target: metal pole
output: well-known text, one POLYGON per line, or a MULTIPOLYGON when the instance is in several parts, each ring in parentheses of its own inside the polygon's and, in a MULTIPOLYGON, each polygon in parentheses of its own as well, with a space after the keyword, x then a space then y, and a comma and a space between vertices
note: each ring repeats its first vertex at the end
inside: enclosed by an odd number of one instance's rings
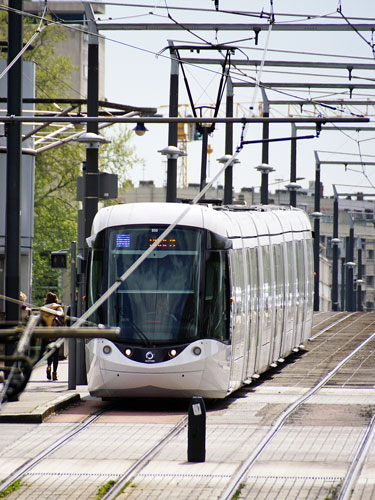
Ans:
MULTIPOLYGON (((291 125, 291 137, 292 135, 291 144, 291 155, 290 176, 290 183, 296 183, 296 163, 297 153, 296 126, 293 122, 291 125)), ((290 204, 292 207, 296 207, 297 190, 293 189, 290 189, 290 204)))
MULTIPOLYGON (((269 141, 268 143, 269 135, 269 125, 268 121, 263 123, 262 137, 264 141, 262 144, 262 164, 269 164, 269 141)), ((268 205, 268 172, 264 172, 261 176, 261 204, 268 205)), ((267 96, 265 91, 262 87, 263 107, 263 117, 268 118, 269 116, 269 104, 267 96)))
MULTIPOLYGON (((86 149, 86 166, 84 174, 83 223, 84 237, 84 266, 87 261, 88 255, 88 250, 86 242, 86 238, 90 236, 93 220, 98 210, 99 192, 98 143, 88 143, 86 149)), ((89 29, 88 42, 88 69, 87 92, 87 115, 91 117, 98 117, 99 101, 99 44, 96 24, 91 5, 84 1, 84 7, 89 29)), ((77 347, 76 351, 77 361, 77 368, 76 381, 78 385, 83 385, 87 384, 85 361, 85 344, 83 339, 77 339, 77 347)), ((89 122, 87 125, 87 133, 91 133, 98 134, 98 122, 89 122)), ((84 278, 80 285, 82 293, 86 286, 86 281, 84 278)), ((82 279, 85 274, 81 274, 82 279)))
MULTIPOLYGON (((71 258, 70 277, 70 316, 75 317, 77 316, 77 300, 76 296, 77 276, 76 260, 77 248, 77 243, 72 241, 70 249, 71 258)), ((70 338, 68 342, 68 390, 74 390, 76 387, 76 345, 76 339, 70 338)))
POLYGON ((319 257, 320 251, 320 219, 318 214, 320 213, 320 163, 317 157, 317 154, 315 153, 316 166, 315 167, 315 182, 314 205, 314 211, 317 215, 314 220, 314 287, 314 311, 319 311, 319 305, 320 299, 319 295, 320 289, 319 291, 320 269, 319 270, 320 261, 319 257))
POLYGON ((362 303, 362 284, 358 281, 363 279, 362 278, 362 242, 360 237, 358 237, 357 244, 357 281, 357 311, 361 311, 363 310, 362 303))
MULTIPOLYGON (((224 205, 228 205, 232 204, 233 200, 233 165, 229 165, 225 170, 224 187, 224 205)), ((228 75, 227 80, 227 87, 226 110, 226 117, 233 117, 233 97, 234 99, 232 80, 228 75)), ((232 155, 233 151, 233 123, 227 123, 225 129, 225 154, 229 154, 232 155)))
POLYGON ((268 205, 268 172, 262 172, 261 179, 261 204, 268 205))
POLYGON ((347 264, 349 262, 353 262, 354 258, 354 225, 351 215, 350 218, 350 226, 348 242, 348 250, 346 266, 347 269, 346 272, 347 277, 346 282, 346 295, 347 311, 354 311, 353 294, 354 287, 353 286, 353 282, 354 270, 352 266, 347 264))
MULTIPOLYGON (((171 61, 170 87, 169 110, 169 117, 178 117, 178 97, 179 75, 179 65, 177 57, 177 53, 173 47, 173 42, 169 40, 171 61)), ((166 202, 176 202, 177 196, 177 158, 168 157, 167 162, 167 175, 166 198, 166 202)), ((168 132, 168 146, 177 146, 178 140, 178 123, 169 123, 168 132)))
MULTIPOLYGON (((208 135, 208 132, 206 127, 202 127, 202 143, 201 164, 200 189, 202 191, 206 185, 207 160, 208 135)), ((202 196, 202 201, 205 197, 206 196, 202 196)))
MULTIPOLYGON (((338 311, 338 257, 339 253, 338 242, 334 241, 333 244, 333 250, 332 273, 332 293, 331 297, 332 303, 332 311, 338 311)), ((334 188, 333 218, 333 240, 339 240, 338 239, 338 226, 339 218, 338 201, 338 197, 335 185, 334 188)))
POLYGON ((345 311, 346 310, 345 303, 345 257, 342 257, 341 260, 341 311, 345 311))
MULTIPOLYGON (((9 123, 7 127, 7 161, 6 202, 5 273, 5 296, 19 300, 20 286, 20 240, 21 182, 22 148, 22 123, 9 123)), ((18 12, 23 11, 23 0, 9 0, 8 26, 8 64, 22 51, 23 43, 23 25, 22 16, 18 12)), ((8 106, 7 115, 22 115, 22 56, 8 72, 7 79, 8 106)), ((6 311, 6 320, 12 322, 18 322, 20 313, 18 303, 6 301, 5 305, 6 311)), ((6 354, 11 354, 16 344, 6 344, 6 354)))

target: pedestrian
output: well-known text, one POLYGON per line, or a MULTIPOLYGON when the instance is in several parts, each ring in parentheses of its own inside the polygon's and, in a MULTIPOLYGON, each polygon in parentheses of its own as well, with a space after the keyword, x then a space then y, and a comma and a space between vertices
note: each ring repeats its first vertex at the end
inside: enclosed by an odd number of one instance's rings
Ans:
MULTIPOLYGON (((56 327, 65 325, 65 315, 63 309, 59 300, 56 294, 52 292, 48 292, 44 300, 44 305, 49 309, 51 309, 59 313, 58 315, 41 310, 41 314, 42 324, 48 327, 56 327)), ((48 357, 47 361, 47 365, 46 374, 48 380, 58 380, 57 375, 57 370, 59 358, 59 353, 57 348, 52 356, 48 357), (51 366, 53 370, 51 375, 51 366)), ((44 352, 49 343, 57 340, 57 336, 43 341, 42 346, 43 347, 42 352, 44 352)))
POLYGON ((21 320, 22 324, 26 324, 30 318, 31 310, 26 304, 27 297, 25 293, 21 291, 20 292, 20 302, 21 320))

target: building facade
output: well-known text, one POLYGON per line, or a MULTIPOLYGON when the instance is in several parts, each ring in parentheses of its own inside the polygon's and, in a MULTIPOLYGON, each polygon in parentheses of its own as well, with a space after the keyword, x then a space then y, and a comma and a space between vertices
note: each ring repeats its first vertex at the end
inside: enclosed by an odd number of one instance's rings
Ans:
MULTIPOLYGON (((357 265, 354 269, 354 279, 353 302, 358 303, 358 292, 357 277, 361 275, 363 282, 360 287, 361 297, 360 301, 362 309, 366 311, 375 311, 375 201, 365 200, 361 192, 345 199, 339 199, 339 305, 339 310, 347 310, 347 303, 345 291, 346 287, 345 283, 347 254, 349 243, 350 226, 354 223, 354 262, 357 263, 360 251, 362 256, 361 270, 359 275, 357 265)), ((325 311, 331 310, 332 273, 333 203, 333 197, 323 197, 320 201, 322 216, 320 224, 320 282, 319 286, 320 304, 320 310, 325 311)), ((155 187, 154 181, 140 181, 139 187, 131 189, 120 196, 120 200, 125 203, 150 202, 164 202, 166 198, 166 187, 155 187)), ((239 192, 233 193, 233 203, 251 205, 260 203, 260 193, 253 188, 243 187, 239 192)), ((312 182, 307 190, 298 190, 297 199, 297 207, 303 209, 309 214, 314 213, 314 183, 312 182)), ((190 201, 199 193, 199 184, 190 184, 185 188, 177 188, 177 197, 179 201, 190 201)), ((207 203, 221 204, 224 192, 223 186, 219 185, 210 189, 206 194, 205 199, 207 203)), ((269 204, 289 205, 289 192, 285 190, 277 190, 273 193, 269 193, 269 204)), ((313 217, 311 221, 313 228, 313 217)))

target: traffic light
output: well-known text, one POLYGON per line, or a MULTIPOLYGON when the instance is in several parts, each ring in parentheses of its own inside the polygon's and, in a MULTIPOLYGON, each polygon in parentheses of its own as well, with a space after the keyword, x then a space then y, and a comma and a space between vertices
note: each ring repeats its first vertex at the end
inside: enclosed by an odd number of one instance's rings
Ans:
POLYGON ((54 252, 51 252, 51 268, 56 269, 66 269, 67 265, 67 253, 65 252, 58 251, 54 252))

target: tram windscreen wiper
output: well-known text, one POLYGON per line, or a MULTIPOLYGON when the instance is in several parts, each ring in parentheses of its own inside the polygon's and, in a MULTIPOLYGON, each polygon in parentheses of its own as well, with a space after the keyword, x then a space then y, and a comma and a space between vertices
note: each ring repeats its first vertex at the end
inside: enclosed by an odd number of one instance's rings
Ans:
POLYGON ((125 320, 126 321, 130 323, 134 330, 143 341, 145 345, 151 347, 152 345, 151 341, 148 338, 141 329, 137 326, 135 322, 129 318, 124 318, 125 320))

